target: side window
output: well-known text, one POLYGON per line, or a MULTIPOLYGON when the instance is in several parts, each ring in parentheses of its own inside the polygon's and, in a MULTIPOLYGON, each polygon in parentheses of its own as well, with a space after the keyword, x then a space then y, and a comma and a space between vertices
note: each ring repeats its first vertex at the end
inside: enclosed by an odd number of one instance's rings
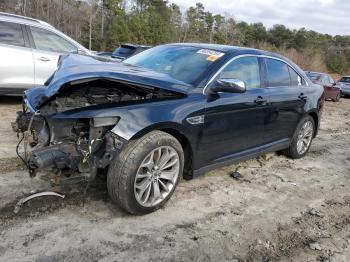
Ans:
POLYGON ((290 86, 290 78, 288 66, 287 64, 281 61, 273 59, 266 58, 265 61, 266 61, 267 73, 268 87, 273 87, 290 86))
POLYGON ((0 21, 0 43, 5 44, 19 46, 24 47, 25 45, 22 29, 20 24, 11 23, 7 22, 0 21))
POLYGON ((291 86, 299 86, 303 85, 303 83, 302 79, 295 71, 295 70, 290 67, 288 67, 290 75, 291 82, 291 86))
POLYGON ((71 43, 60 36, 47 30, 34 27, 31 27, 31 31, 36 49, 61 53, 77 53, 78 49, 76 46, 71 43))
POLYGON ((330 84, 333 84, 331 85, 335 84, 335 81, 334 80, 331 76, 327 76, 329 77, 330 84))
POLYGON ((329 77, 325 75, 323 79, 323 83, 326 85, 330 85, 331 84, 330 79, 329 77))
POLYGON ((219 79, 224 79, 233 78, 241 80, 246 84, 247 89, 260 88, 260 75, 258 59, 255 57, 243 57, 237 59, 233 61, 224 68, 219 75, 219 79))
POLYGON ((320 76, 319 81, 321 84, 325 84, 326 82, 326 78, 322 76, 320 76))

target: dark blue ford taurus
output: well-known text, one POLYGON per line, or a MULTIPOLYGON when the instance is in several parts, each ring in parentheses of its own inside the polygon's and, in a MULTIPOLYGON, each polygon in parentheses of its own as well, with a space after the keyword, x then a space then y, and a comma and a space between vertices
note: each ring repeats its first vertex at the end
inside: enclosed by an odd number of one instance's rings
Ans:
POLYGON ((24 133, 26 156, 24 160, 32 176, 37 170, 51 169, 61 176, 76 170, 86 175, 81 177, 91 182, 102 170, 108 170, 107 181, 110 198, 128 212, 136 214, 149 213, 164 205, 173 193, 181 177, 190 178, 214 168, 255 157, 273 151, 281 151, 291 158, 300 158, 306 154, 318 130, 324 99, 323 89, 310 81, 299 67, 285 57, 265 51, 238 47, 203 44, 168 44, 147 50, 118 64, 99 61, 95 58, 73 55, 61 58, 58 70, 47 82, 45 87, 33 88, 25 93, 23 113, 19 113, 13 127, 16 132, 24 133))

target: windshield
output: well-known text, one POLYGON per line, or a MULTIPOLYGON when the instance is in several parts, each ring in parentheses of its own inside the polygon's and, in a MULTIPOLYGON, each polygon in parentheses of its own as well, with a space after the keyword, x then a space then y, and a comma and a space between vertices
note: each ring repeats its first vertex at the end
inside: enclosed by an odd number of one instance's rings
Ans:
POLYGON ((320 79, 321 75, 316 73, 306 73, 306 74, 309 78, 310 79, 313 81, 318 81, 320 79))
POLYGON ((133 65, 153 70, 157 72, 166 74, 177 80, 179 80, 189 84, 193 84, 214 62, 224 56, 224 53, 212 50, 186 46, 164 45, 149 49, 125 60, 124 63, 133 65))
POLYGON ((338 82, 341 82, 350 83, 350 77, 342 77, 342 79, 338 82))

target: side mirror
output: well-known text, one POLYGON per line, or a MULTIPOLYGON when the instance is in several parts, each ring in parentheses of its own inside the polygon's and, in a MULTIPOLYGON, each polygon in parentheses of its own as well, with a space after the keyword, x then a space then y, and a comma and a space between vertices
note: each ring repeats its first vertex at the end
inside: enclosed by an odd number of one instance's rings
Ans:
POLYGON ((211 90, 211 93, 225 92, 230 93, 244 93, 246 90, 246 86, 244 82, 238 79, 231 78, 233 79, 227 78, 223 79, 220 79, 216 81, 210 90, 211 90))

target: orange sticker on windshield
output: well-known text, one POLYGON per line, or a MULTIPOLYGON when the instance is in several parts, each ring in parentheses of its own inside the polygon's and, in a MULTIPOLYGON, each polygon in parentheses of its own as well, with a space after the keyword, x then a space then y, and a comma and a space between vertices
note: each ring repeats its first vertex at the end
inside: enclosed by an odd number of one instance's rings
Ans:
POLYGON ((216 55, 211 55, 207 57, 207 60, 213 62, 217 60, 220 56, 216 55))
POLYGON ((209 56, 205 59, 212 62, 216 61, 216 60, 224 55, 224 53, 223 52, 219 52, 214 50, 205 49, 201 49, 197 51, 197 53, 209 56))

